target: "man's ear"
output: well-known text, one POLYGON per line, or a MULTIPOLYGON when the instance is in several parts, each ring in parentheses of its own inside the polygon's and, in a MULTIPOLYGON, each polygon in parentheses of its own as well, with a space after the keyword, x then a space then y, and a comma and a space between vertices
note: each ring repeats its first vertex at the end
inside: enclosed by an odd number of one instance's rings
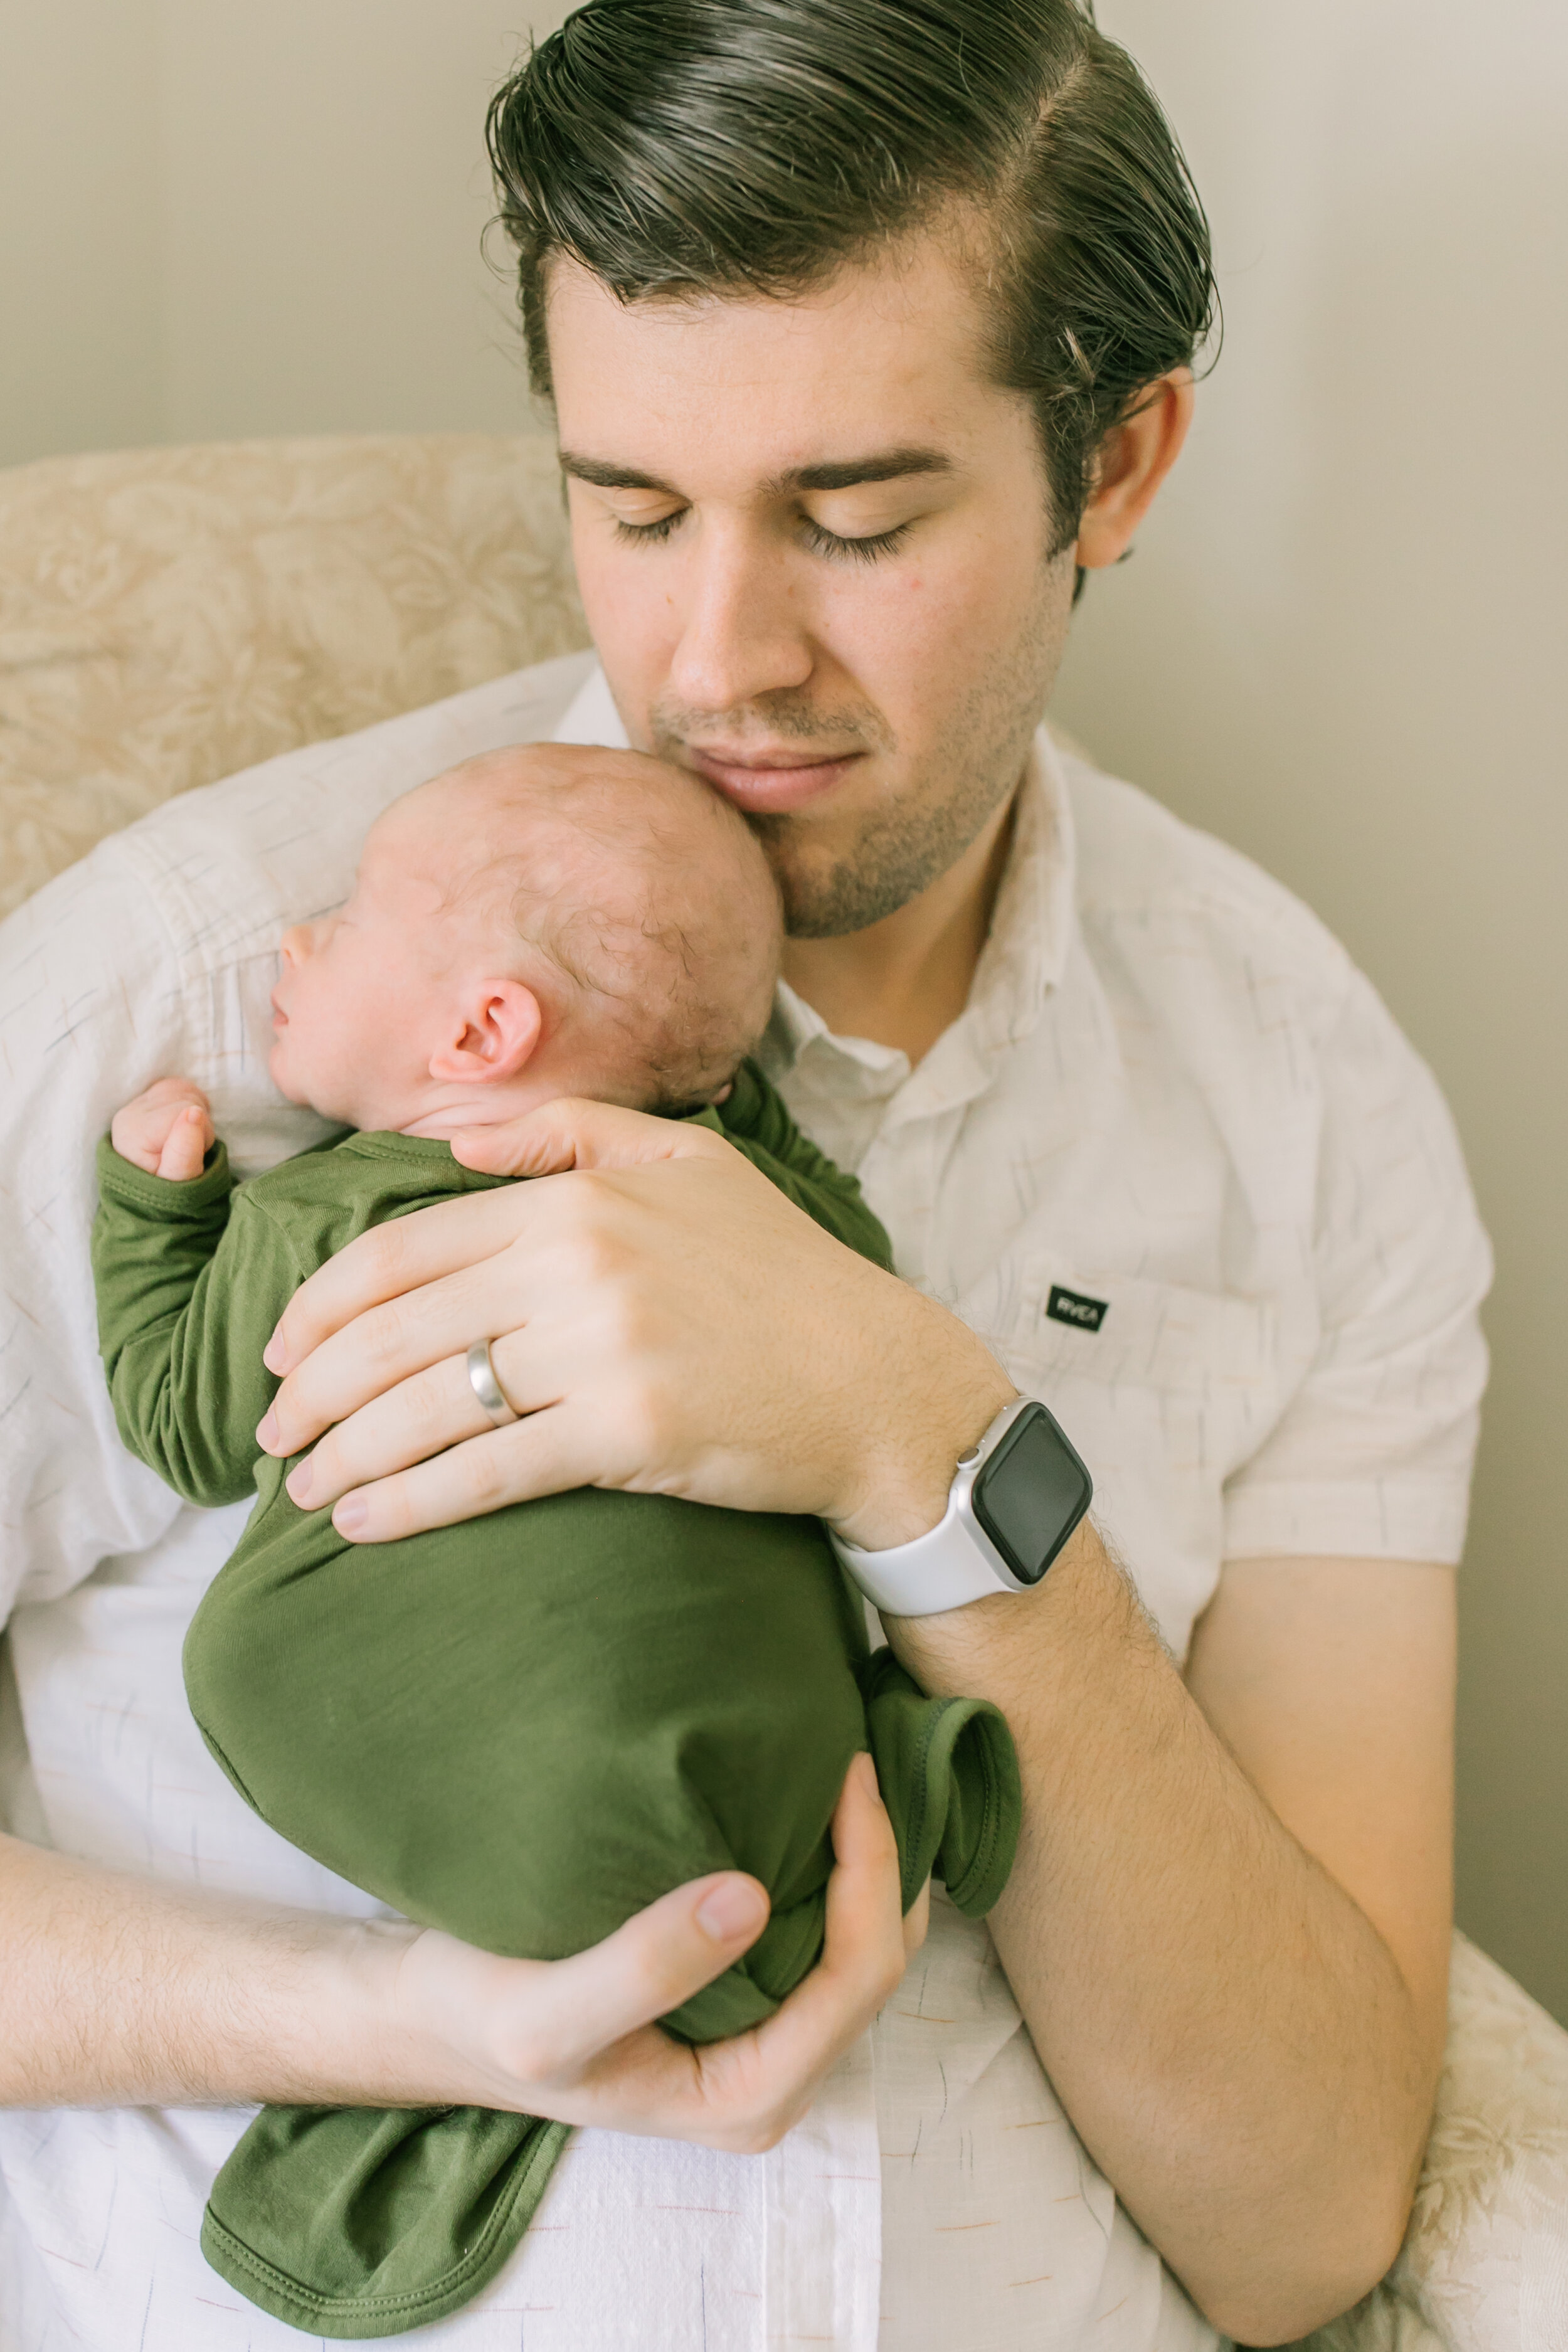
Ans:
POLYGON ((525 984, 510 980, 485 980, 473 984, 463 999, 458 1022, 430 1059, 429 1076, 437 1081, 481 1084, 500 1082, 515 1076, 527 1064, 539 1044, 542 1026, 542 1010, 536 995, 525 984))
POLYGON ((1085 569, 1102 568, 1119 562, 1129 549, 1161 486, 1181 452, 1192 418, 1195 395, 1192 371, 1182 367, 1151 385, 1136 404, 1133 414, 1108 435, 1098 455, 1094 487, 1080 520, 1075 561, 1085 569))

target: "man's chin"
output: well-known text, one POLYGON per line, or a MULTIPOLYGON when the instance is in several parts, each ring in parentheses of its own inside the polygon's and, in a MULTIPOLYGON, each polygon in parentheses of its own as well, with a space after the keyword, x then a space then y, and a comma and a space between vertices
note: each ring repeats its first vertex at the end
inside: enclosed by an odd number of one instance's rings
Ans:
POLYGON ((802 838, 805 827, 792 826, 788 819, 754 819, 751 821, 767 856, 783 903, 785 936, 799 940, 845 937, 869 929, 897 912, 931 885, 951 860, 933 844, 858 838, 852 845, 833 847, 802 838))

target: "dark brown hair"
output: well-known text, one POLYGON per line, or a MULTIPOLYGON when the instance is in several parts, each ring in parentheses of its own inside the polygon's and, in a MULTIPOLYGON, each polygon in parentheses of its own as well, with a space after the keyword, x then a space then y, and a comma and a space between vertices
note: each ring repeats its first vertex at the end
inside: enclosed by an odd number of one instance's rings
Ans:
POLYGON ((1027 394, 1036 408, 1059 546, 1074 538, 1100 442, 1157 377, 1194 358, 1216 313, 1207 223, 1179 147, 1138 68, 1073 0, 586 0, 495 95, 487 131, 504 226, 516 246, 525 341, 534 389, 551 392, 543 279, 552 256, 570 255, 626 301, 709 293, 790 295, 823 282, 845 263, 960 207, 981 232, 965 239, 990 280, 988 366, 996 382, 1027 394))

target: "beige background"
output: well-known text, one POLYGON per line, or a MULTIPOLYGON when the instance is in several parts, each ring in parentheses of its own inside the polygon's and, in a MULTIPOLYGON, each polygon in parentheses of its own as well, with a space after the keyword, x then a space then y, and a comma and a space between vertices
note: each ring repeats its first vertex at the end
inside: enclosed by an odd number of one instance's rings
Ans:
MULTIPOLYGON (((1093 583, 1060 694, 1060 715, 1112 764, 1257 856, 1319 908, 1373 975, 1450 1092, 1499 1252, 1493 1393, 1466 1580, 1459 1853, 1461 1923, 1568 2019, 1568 1252, 1561 1175, 1568 1151, 1563 1034, 1568 1015, 1568 815, 1562 694, 1568 478, 1562 444, 1568 342, 1568 8, 1545 0, 1101 0, 1101 20, 1143 59, 1185 140, 1215 222, 1229 331, 1189 456, 1128 569, 1093 583)), ((0 0, 0 464, 66 449, 259 433, 516 425, 525 407, 505 285, 480 258, 488 198, 479 134, 486 97, 527 32, 521 0, 0 0)))

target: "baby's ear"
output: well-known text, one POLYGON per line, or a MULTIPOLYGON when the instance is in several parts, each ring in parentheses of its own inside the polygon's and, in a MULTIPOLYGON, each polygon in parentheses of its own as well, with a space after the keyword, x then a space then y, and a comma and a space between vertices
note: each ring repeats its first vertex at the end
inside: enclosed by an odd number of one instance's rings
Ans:
POLYGON ((429 1062, 430 1077, 442 1082, 492 1084, 515 1077, 528 1063, 540 1043, 542 1023, 540 1003, 531 989, 517 981, 498 979, 479 982, 467 992, 456 1024, 429 1062))

